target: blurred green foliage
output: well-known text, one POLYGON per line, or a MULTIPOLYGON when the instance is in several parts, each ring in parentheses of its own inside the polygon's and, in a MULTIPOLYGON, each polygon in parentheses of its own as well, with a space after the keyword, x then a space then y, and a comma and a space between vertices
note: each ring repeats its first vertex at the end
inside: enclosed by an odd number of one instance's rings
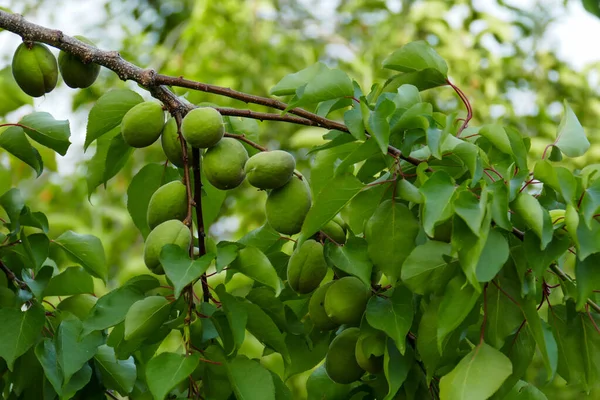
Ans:
MULTIPOLYGON (((10 0, 8 7, 34 21, 51 18, 55 27, 69 33, 87 35, 102 47, 117 50, 128 60, 163 73, 228 87, 244 92, 263 95, 282 77, 320 61, 344 70, 364 87, 383 82, 390 76, 380 67, 384 58, 400 46, 412 40, 423 39, 432 44, 449 65, 451 80, 466 93, 474 108, 473 125, 496 121, 513 126, 531 138, 533 156, 538 156, 555 137, 562 111, 562 100, 567 99, 584 127, 593 147, 586 155, 572 161, 572 169, 600 161, 600 100, 597 95, 599 62, 575 72, 567 61, 538 45, 554 21, 565 12, 566 1, 543 0, 528 12, 498 0, 496 6, 505 18, 483 12, 476 1, 397 1, 353 0, 330 1, 310 0, 221 0, 217 1, 159 0, 106 1, 95 25, 83 32, 72 32, 57 23, 69 17, 55 15, 69 8, 70 0, 10 0), (119 27, 119 35, 101 36, 107 28, 119 27)), ((145 270, 141 257, 143 241, 126 211, 126 189, 134 174, 147 162, 164 163, 159 143, 150 148, 136 152, 127 165, 110 183, 108 189, 99 188, 89 204, 84 176, 90 153, 69 155, 75 165, 54 159, 54 152, 40 149, 46 167, 51 170, 35 180, 31 169, 19 161, 0 153, 0 193, 17 183, 28 199, 39 198, 37 208, 47 214, 52 223, 51 237, 55 237, 68 229, 95 234, 104 244, 111 270, 108 275, 118 277, 109 285, 114 286, 145 270)), ((264 194, 246 184, 229 192, 220 219, 210 229, 211 234, 220 239, 236 239, 264 222, 264 194)), ((300 171, 308 172, 309 158, 306 149, 320 142, 323 131, 274 122, 261 122, 260 143, 272 149, 280 147, 295 153, 300 171)), ((75 116, 83 114, 108 87, 124 86, 113 73, 103 70, 99 81, 91 88, 72 92, 72 108, 75 116)), ((560 377, 545 385, 541 360, 529 373, 528 378, 544 391, 550 399, 579 399, 583 394, 566 386, 560 377)), ((191 103, 210 102, 226 107, 250 108, 261 112, 267 109, 200 92, 180 92, 191 103)), ((423 93, 442 112, 461 105, 450 87, 423 93)), ((74 134, 83 143, 85 123, 75 118, 74 134)), ((82 152, 82 146, 74 145, 69 152, 82 152)), ((37 107, 42 110, 51 105, 42 103, 37 107)))

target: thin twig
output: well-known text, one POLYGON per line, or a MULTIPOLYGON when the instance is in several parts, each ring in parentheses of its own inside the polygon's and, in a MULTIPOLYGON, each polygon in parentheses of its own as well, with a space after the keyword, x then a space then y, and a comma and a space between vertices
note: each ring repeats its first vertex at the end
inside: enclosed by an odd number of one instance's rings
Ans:
POLYGON ((28 288, 27 284, 19 279, 13 272, 13 271, 8 268, 1 260, 0 263, 0 267, 10 281, 13 281, 19 288, 24 289, 28 288))

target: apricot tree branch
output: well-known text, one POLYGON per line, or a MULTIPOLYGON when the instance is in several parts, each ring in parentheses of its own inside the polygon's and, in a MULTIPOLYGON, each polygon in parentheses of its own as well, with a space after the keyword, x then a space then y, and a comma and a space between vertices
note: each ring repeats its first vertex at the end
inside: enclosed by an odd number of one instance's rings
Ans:
MULTIPOLYGON (((179 112, 184 115, 196 106, 185 103, 174 94, 166 85, 182 87, 224 96, 250 103, 262 105, 281 110, 285 110, 288 105, 278 100, 239 92, 231 89, 189 80, 182 77, 175 77, 159 74, 154 69, 144 69, 122 58, 117 51, 105 51, 64 34, 61 30, 50 29, 28 21, 20 15, 0 10, 0 27, 21 36, 23 40, 41 42, 79 57, 86 62, 93 62, 114 71, 121 80, 133 80, 145 88, 156 98, 163 102, 171 113, 179 112)), ((248 110, 225 109, 218 109, 225 115, 236 115, 263 120, 274 120, 319 127, 350 133, 348 126, 299 108, 295 108, 289 111, 290 115, 259 113, 248 110)), ((402 154, 400 150, 392 146, 388 146, 388 153, 394 157, 398 157, 414 165, 418 165, 424 161, 402 154)))

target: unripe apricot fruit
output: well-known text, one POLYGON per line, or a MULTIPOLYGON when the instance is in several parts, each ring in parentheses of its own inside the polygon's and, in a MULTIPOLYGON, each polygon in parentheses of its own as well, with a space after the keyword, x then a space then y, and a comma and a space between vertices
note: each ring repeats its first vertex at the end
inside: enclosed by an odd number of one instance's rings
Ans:
MULTIPOLYGON (((93 63, 84 63, 78 56, 62 51, 60 51, 58 59, 58 65, 64 81, 70 88, 86 88, 92 85, 98 77, 100 70, 100 65, 93 63)), ((73 36, 83 42, 90 45, 95 46, 93 42, 82 36, 73 36)))
POLYGON ((343 331, 334 338, 330 344, 325 361, 325 370, 332 381, 342 384, 348 384, 359 380, 365 372, 358 363, 355 356, 355 348, 360 335, 360 329, 353 327, 343 331))
POLYGON ((310 192, 307 184, 303 181, 296 177, 292 177, 288 183, 281 187, 273 190, 269 193, 265 206, 267 221, 275 230, 283 234, 291 235, 300 232, 303 222, 312 204, 310 192))
POLYGON ((251 185, 260 189, 273 189, 278 188, 288 183, 292 176, 296 165, 295 159, 290 153, 280 150, 273 150, 275 151, 260 152, 251 157, 246 164, 245 169, 248 181, 251 185))
POLYGON ((181 132, 186 141, 193 147, 198 148, 209 148, 216 145, 224 136, 224 122, 222 116, 216 109, 209 107, 201 107, 190 111, 182 120, 181 132))
POLYGON ((191 238, 189 229, 180 220, 170 220, 162 223, 155 227, 150 233, 146 239, 144 250, 144 261, 149 270, 156 274, 165 274, 159 259, 162 247, 167 244, 174 244, 187 251, 191 243, 191 238))
POLYGON ((323 253, 323 246, 314 240, 308 240, 296 249, 290 258, 287 269, 287 275, 288 283, 295 292, 302 294, 306 294, 311 292, 317 288, 327 273, 327 265, 323 253))
POLYGON ((149 146, 157 140, 163 130, 164 124, 164 113, 160 103, 153 101, 147 101, 138 104, 131 108, 123 117, 121 125, 121 132, 125 142, 131 147, 140 148, 149 146))
POLYGON ((58 68, 56 59, 45 44, 35 43, 29 48, 25 43, 21 43, 17 48, 14 54, 12 62, 12 72, 15 79, 20 88, 27 94, 33 97, 40 97, 52 91, 56 86, 58 78, 58 68))
POLYGON ((235 139, 229 138, 223 138, 214 146, 208 149, 203 158, 203 166, 206 177, 211 184, 217 188, 223 190, 233 189, 241 184, 245 177, 244 165, 248 159, 248 154, 245 148, 240 142, 235 139))
POLYGON ((154 229, 158 225, 163 222, 174 219, 182 221, 186 217, 187 213, 188 203, 186 186, 179 181, 173 181, 161 186, 152 196, 149 203, 147 211, 147 219, 150 229, 154 229))

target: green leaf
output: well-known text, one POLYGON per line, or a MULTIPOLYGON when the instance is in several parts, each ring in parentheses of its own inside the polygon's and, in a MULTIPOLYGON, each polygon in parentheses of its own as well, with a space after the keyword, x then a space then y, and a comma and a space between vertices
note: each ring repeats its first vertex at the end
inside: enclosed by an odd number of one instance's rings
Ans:
POLYGON ((228 322, 232 333, 234 342, 236 346, 236 349, 240 347, 244 341, 245 337, 245 332, 248 316, 246 312, 246 308, 233 296, 226 292, 225 286, 221 284, 222 285, 217 286, 215 290, 222 304, 222 308, 225 313, 228 322))
POLYGON ((471 286, 467 284, 466 280, 463 276, 459 275, 450 280, 447 285, 438 311, 437 340, 438 351, 442 354, 444 340, 465 320, 475 305, 480 294, 471 286))
POLYGON ((400 354, 393 341, 394 340, 387 340, 384 356, 384 372, 388 385, 388 393, 384 399, 385 400, 393 400, 402 386, 406 379, 409 371, 414 362, 414 356, 412 350, 408 353, 404 355, 400 354))
POLYGON ((217 272, 221 272, 224 268, 236 259, 240 248, 237 243, 227 242, 220 242, 217 244, 216 267, 217 272))
POLYGON ((590 144, 586 136, 582 126, 577 117, 566 100, 564 101, 565 111, 558 129, 557 137, 554 143, 554 146, 558 147, 562 152, 565 155, 569 157, 578 157, 584 154, 590 146, 590 144))
POLYGON ((378 296, 372 296, 369 300, 366 310, 366 319, 369 325, 384 332, 394 340, 396 346, 403 356, 406 350, 406 337, 411 327, 414 315, 413 297, 411 292, 405 286, 398 286, 394 290, 390 297, 386 298, 378 296))
POLYGON ((582 195, 582 200, 579 208, 581 213, 588 228, 592 229, 592 221, 594 220, 594 216, 598 214, 600 210, 600 180, 594 180, 591 184, 584 192, 582 195))
POLYGON ((506 396, 501 399, 506 400, 547 400, 547 398, 543 392, 542 392, 534 386, 524 381, 519 381, 513 388, 506 396))
POLYGON ((532 271, 534 275, 538 279, 542 277, 547 268, 567 251, 571 245, 571 240, 569 235, 558 232, 553 236, 552 240, 545 250, 540 250, 540 240, 533 232, 529 231, 525 235, 523 243, 523 247, 527 264, 532 271))
POLYGON ((96 101, 90 112, 87 123, 87 130, 84 148, 85 151, 93 141, 120 125, 122 119, 128 110, 137 104, 142 102, 143 98, 139 94, 127 89, 120 89, 107 92, 96 101))
POLYGON ((94 284, 91 275, 82 268, 78 267, 69 267, 59 274, 52 277, 44 291, 44 296, 63 296, 90 293, 94 293, 94 284))
POLYGON ((519 295, 520 291, 519 282, 513 282, 507 279, 498 280, 498 285, 502 288, 503 292, 493 284, 488 285, 486 293, 487 305, 487 322, 485 330, 485 340, 496 348, 501 348, 505 342, 506 337, 513 332, 520 326, 524 319, 523 314, 518 303, 516 304, 512 301, 519 295), (515 294, 514 298, 511 294, 515 294))
POLYGON ((497 393, 497 397, 502 399, 505 394, 509 392, 512 388, 520 379, 524 377, 532 361, 535 354, 535 342, 529 330, 521 326, 521 329, 517 329, 515 333, 507 337, 504 345, 501 350, 510 360, 513 367, 512 373, 506 380, 497 393))
POLYGON ((541 205, 537 199, 524 191, 523 191, 518 194, 516 199, 511 204, 512 208, 518 216, 522 218, 538 237, 540 238, 541 250, 544 250, 548 244, 552 240, 553 232, 552 221, 547 211, 541 205))
POLYGON ((371 275, 373 266, 368 254, 368 244, 362 237, 351 236, 343 246, 338 246, 328 241, 325 247, 325 254, 332 260, 336 267, 343 271, 360 279, 368 286, 371 284, 371 275))
POLYGON ((133 390, 137 375, 136 365, 132 356, 125 360, 120 360, 116 359, 115 352, 113 348, 106 345, 100 345, 94 359, 96 367, 102 377, 102 381, 106 388, 115 390, 124 397, 133 390))
POLYGON ((462 219, 476 236, 479 237, 481 229, 481 225, 483 221, 487 206, 487 192, 483 186, 479 200, 475 194, 467 190, 461 191, 454 201, 454 206, 456 214, 462 219))
POLYGON ((88 201, 91 196, 97 187, 106 182, 105 178, 106 172, 108 153, 112 139, 117 136, 121 135, 119 126, 101 138, 97 141, 96 150, 92 158, 86 162, 87 171, 86 172, 86 180, 88 191, 88 201))
POLYGON ((22 229, 20 237, 23 247, 27 255, 31 265, 30 267, 34 272, 38 272, 48 257, 49 249, 49 240, 45 233, 36 233, 27 236, 24 229, 23 231, 22 229))
POLYGON ((393 101, 380 96, 374 110, 369 112, 367 121, 365 125, 367 130, 375 140, 379 146, 380 151, 384 154, 387 154, 390 136, 390 125, 388 119, 396 107, 393 101))
POLYGON ((508 259, 509 255, 509 247, 508 242, 504 235, 494 228, 489 230, 489 233, 486 241, 477 263, 476 272, 477 280, 480 282, 488 282, 492 280, 501 269, 508 259))
POLYGON ((196 368, 200 360, 197 352, 189 356, 167 352, 163 352, 149 360, 145 369, 146 382, 150 391, 156 400, 163 400, 167 394, 176 386, 190 375, 196 368))
MULTIPOLYGON (((9 65, 0 70, 0 116, 4 116, 8 113, 17 109, 26 104, 33 105, 33 98, 22 91, 14 79, 11 66, 9 65)), ((7 11, 9 10, 5 9, 3 10, 7 11)))
POLYGON ((53 268, 50 266, 44 266, 35 276, 35 280, 31 275, 28 270, 22 270, 22 276, 24 281, 27 285, 33 294, 40 302, 43 298, 43 294, 44 290, 48 284, 53 273, 53 268))
POLYGON ((102 182, 106 187, 106 183, 118 173, 124 166, 128 160, 134 149, 125 142, 123 136, 120 134, 116 134, 110 141, 105 160, 105 164, 103 169, 104 173, 102 182))
POLYGON ((40 335, 45 322, 45 312, 43 307, 35 302, 31 307, 24 312, 18 309, 6 308, 0 308, 0 321, 2 321, 2 329, 0 329, 0 357, 4 359, 10 370, 12 370, 16 359, 23 354, 33 346, 40 335))
POLYGON ((344 113, 344 122, 353 137, 358 140, 366 140, 365 127, 362 116, 361 105, 353 104, 352 108, 348 110, 344 113))
POLYGON ((350 228, 355 234, 363 233, 366 222, 373 214, 387 194, 389 194, 389 186, 382 184, 365 189, 358 194, 350 201, 345 210, 348 214, 344 214, 347 222, 350 228))
POLYGON ((317 196, 304 221, 301 232, 301 237, 300 242, 307 239, 315 233, 330 220, 354 197, 363 189, 364 185, 353 175, 340 175, 330 180, 329 182, 317 196))
POLYGON ((509 193, 508 188, 503 181, 499 180, 487 186, 492 197, 491 206, 492 218, 495 223, 501 228, 508 231, 512 231, 512 225, 508 217, 509 213, 509 193))
POLYGON ((143 167, 132 179, 127 190, 127 208, 134 223, 145 239, 150 232, 147 222, 147 209, 151 197, 158 188, 163 185, 180 178, 176 168, 165 167, 159 164, 148 164, 143 167))
POLYGON ((281 283, 276 271, 267 257, 262 251, 255 247, 248 246, 240 250, 236 259, 230 265, 229 269, 239 272, 251 278, 256 281, 274 289, 278 296, 281 290, 281 283))
POLYGON ((98 348, 103 342, 103 337, 101 332, 97 331, 86 335, 82 333, 83 328, 82 323, 78 318, 71 316, 62 321, 58 328, 55 338, 55 343, 58 363, 62 370, 64 378, 63 385, 69 382, 72 376, 82 368, 86 362, 92 358, 96 353, 98 348))
POLYGON ((463 358, 454 369, 440 380, 440 396, 441 400, 472 400, 487 399, 498 390, 504 381, 512 373, 512 366, 510 360, 499 351, 484 343, 482 343, 463 358))
POLYGON ((409 209, 404 205, 398 202, 391 200, 387 200, 380 204, 376 211, 368 221, 365 230, 365 237, 368 243, 368 249, 369 255, 376 267, 380 270, 392 281, 396 280, 400 275, 402 266, 412 250, 415 248, 415 242, 419 229, 419 225, 417 220, 409 209))
POLYGON ((433 173, 427 181, 421 186, 420 190, 424 199, 424 203, 422 207, 422 222, 424 230, 430 237, 434 237, 434 229, 436 224, 447 219, 452 215, 453 209, 451 200, 454 195, 455 189, 454 183, 450 175, 443 171, 438 171, 433 173))
POLYGON ((332 99, 353 96, 354 92, 352 82, 345 72, 337 69, 330 69, 325 65, 320 71, 309 80, 305 87, 296 89, 296 94, 299 98, 299 104, 313 104, 332 99))
POLYGON ((225 200, 227 192, 216 188, 207 180, 204 169, 201 170, 202 180, 202 207, 203 221, 206 229, 208 229, 218 217, 222 206, 225 200))
POLYGON ((506 132, 502 126, 497 124, 489 124, 481 127, 478 133, 484 138, 490 141, 492 145, 502 152, 511 156, 513 155, 513 151, 508 136, 506 132))
POLYGON ((306 387, 308 396, 308 400, 340 400, 347 399, 351 396, 349 394, 353 386, 349 384, 340 384, 335 382, 330 379, 326 372, 324 365, 321 365, 312 372, 306 383, 306 387))
POLYGON ((243 245, 257 248, 264 252, 266 252, 277 244, 281 241, 281 235, 276 231, 268 224, 266 224, 254 230, 249 232, 241 238, 238 242, 243 245))
POLYGON ((432 241, 428 241, 423 244, 416 247, 408 256, 403 264, 401 278, 403 282, 409 289, 415 293, 424 295, 431 292, 435 292, 444 287, 446 283, 453 275, 454 271, 454 267, 448 264, 447 260, 450 256, 451 252, 451 245, 444 242, 432 241))
POLYGON ((159 329, 169 316, 171 309, 171 304, 165 297, 159 296, 149 296, 132 304, 127 313, 125 319, 125 324, 124 339, 129 340, 142 339, 149 336, 159 329))
MULTIPOLYGON (((572 204, 576 199, 577 183, 572 172, 564 167, 555 167, 547 160, 541 160, 536 163, 534 170, 534 174, 535 178, 552 188, 562 196, 567 203, 572 204)), ((585 203, 585 195, 583 200, 585 203)))
POLYGON ((384 60, 382 67, 407 73, 414 72, 418 72, 432 70, 436 72, 436 78, 445 83, 448 71, 448 67, 446 63, 432 47, 424 41, 415 41, 405 45, 393 53, 384 60))
POLYGON ((54 240, 53 243, 65 251, 72 260, 78 263, 90 273, 94 276, 106 281, 107 277, 107 268, 104 248, 101 241, 95 236, 78 234, 72 231, 67 231, 54 240))
POLYGON ((84 333, 88 333, 92 331, 105 329, 116 325, 124 320, 127 313, 132 304, 144 298, 143 294, 138 288, 128 285, 116 289, 100 297, 90 312, 87 318, 84 322, 84 333))
POLYGON ((248 317, 247 322, 246 329, 262 343, 274 350, 282 355, 284 362, 289 364, 290 358, 284 338, 281 332, 270 316, 263 311, 259 306, 248 302, 241 302, 246 311, 248 317))
POLYGON ((577 281, 578 296, 577 301, 577 305, 576 307, 579 312, 583 311, 587 303, 588 298, 590 298, 595 290, 600 289, 600 253, 596 253, 589 256, 583 261, 576 259, 575 273, 577 281))
POLYGON ((546 369, 548 380, 552 379, 557 369, 558 355, 557 343, 547 323, 538 316, 537 306, 533 298, 527 298, 521 305, 527 321, 527 325, 533 336, 541 353, 546 369))
MULTIPOLYGON (((335 167, 336 174, 340 174, 347 171, 348 167, 357 163, 365 160, 378 153, 378 145, 375 140, 369 139, 364 142, 358 147, 344 158, 342 162, 335 167)), ((387 145, 386 147, 386 153, 387 151, 387 145)))
POLYGON ((25 206, 24 200, 19 189, 15 188, 9 190, 0 196, 0 205, 5 211, 9 219, 12 231, 17 232, 20 226, 19 220, 20 218, 21 212, 25 206))
POLYGON ((244 356, 239 356, 227 362, 227 371, 229 380, 237 399, 244 400, 275 400, 275 388, 273 380, 269 371, 256 361, 251 360, 244 356))
POLYGON ((584 9, 593 15, 600 18, 600 3, 599 3, 595 0, 582 0, 582 3, 584 7, 584 9))
POLYGON ((64 157, 71 143, 69 140, 70 135, 69 120, 55 120, 53 116, 46 112, 35 112, 27 115, 19 122, 27 135, 33 140, 46 147, 50 148, 64 157))
POLYGON ((287 75, 283 78, 270 90, 270 94, 277 96, 296 95, 296 90, 300 87, 304 86, 316 76, 319 74, 324 72, 327 68, 323 63, 319 62, 296 73, 287 75))
POLYGON ((24 132, 23 128, 19 127, 10 127, 0 134, 0 148, 4 148, 9 153, 24 162, 36 171, 37 176, 39 177, 43 170, 43 162, 38 150, 31 145, 24 132))
POLYGON ((167 276, 174 286, 174 292, 175 298, 179 298, 183 289, 189 284, 200 277, 208 268, 215 256, 210 253, 206 254, 195 260, 191 260, 187 251, 174 244, 167 244, 162 248, 159 259, 167 276))
POLYGON ((45 338, 37 344, 35 348, 35 354, 43 369, 45 376, 51 384, 57 394, 62 395, 63 378, 61 369, 59 369, 56 351, 54 343, 50 338, 45 338))
POLYGON ((286 379, 296 374, 312 369, 324 359, 328 350, 330 341, 328 333, 320 333, 307 337, 300 335, 287 334, 285 338, 286 345, 289 351, 291 363, 286 369, 285 374, 286 379))

